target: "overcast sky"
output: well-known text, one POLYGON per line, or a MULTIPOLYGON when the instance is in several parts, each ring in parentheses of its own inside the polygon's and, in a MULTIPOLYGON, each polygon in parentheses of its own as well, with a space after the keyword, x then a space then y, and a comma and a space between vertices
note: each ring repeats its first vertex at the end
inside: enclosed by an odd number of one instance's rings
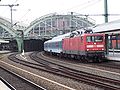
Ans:
MULTIPOLYGON (((19 4, 19 6, 15 6, 12 8, 17 10, 13 10, 13 20, 15 20, 23 22, 28 24, 29 23, 37 18, 38 18, 47 14, 54 13, 63 14, 67 14, 71 12, 75 12, 81 14, 91 14, 89 15, 98 14, 103 14, 104 12, 104 0, 1 0, 0 5, 6 4, 4 5, 11 4, 19 4)), ((108 10, 109 14, 120 14, 120 0, 108 0, 108 10)), ((8 18, 10 18, 10 7, 6 6, 0 6, 0 16, 8 18)), ((88 16, 93 19, 96 20, 96 24, 104 23, 104 17, 102 16, 88 16)), ((120 16, 109 16, 109 21, 111 21, 116 20, 120 18, 120 16)))

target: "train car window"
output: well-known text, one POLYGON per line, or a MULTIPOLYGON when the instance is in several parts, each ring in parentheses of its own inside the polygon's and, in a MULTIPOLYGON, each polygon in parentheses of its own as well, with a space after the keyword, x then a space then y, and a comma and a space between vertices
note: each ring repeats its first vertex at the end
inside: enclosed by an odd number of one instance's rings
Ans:
POLYGON ((56 47, 60 46, 59 45, 59 42, 56 42, 56 47))
POLYGON ((62 48, 62 41, 60 41, 59 44, 59 48, 62 48))

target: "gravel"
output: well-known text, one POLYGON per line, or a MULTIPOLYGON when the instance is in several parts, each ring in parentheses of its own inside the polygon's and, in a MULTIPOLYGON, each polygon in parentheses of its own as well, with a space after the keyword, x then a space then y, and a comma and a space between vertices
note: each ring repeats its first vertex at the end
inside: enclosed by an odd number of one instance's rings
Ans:
MULTIPOLYGON (((102 89, 97 87, 86 84, 83 82, 77 81, 67 78, 51 74, 52 73, 49 73, 38 70, 27 67, 13 62, 9 60, 8 60, 5 56, 2 60, 12 65, 16 66, 25 70, 33 73, 39 76, 44 77, 48 79, 52 80, 58 83, 62 84, 66 86, 70 86, 68 87, 73 88, 79 90, 102 90, 102 89)), ((38 84, 47 89, 48 90, 67 90, 60 87, 59 86, 54 84, 55 83, 51 83, 47 81, 43 80, 38 77, 34 77, 36 76, 29 74, 31 73, 26 73, 18 69, 16 71, 16 69, 11 67, 7 65, 3 65, 3 63, 0 63, 1 65, 2 66, 11 70, 19 74, 28 79, 29 79, 37 84, 38 84)))

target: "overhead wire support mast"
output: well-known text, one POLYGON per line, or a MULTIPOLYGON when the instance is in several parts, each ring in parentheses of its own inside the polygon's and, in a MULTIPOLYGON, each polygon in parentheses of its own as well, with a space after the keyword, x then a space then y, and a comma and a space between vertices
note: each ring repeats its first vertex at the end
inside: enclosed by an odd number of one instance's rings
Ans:
POLYGON ((107 0, 104 0, 104 5, 105 15, 104 13, 105 19, 105 23, 109 22, 108 21, 108 9, 107 0))
POLYGON ((9 6, 10 7, 11 15, 11 29, 13 24, 12 17, 12 7, 15 6, 19 6, 19 4, 10 4, 4 5, 5 4, 1 5, 0 6, 9 6))

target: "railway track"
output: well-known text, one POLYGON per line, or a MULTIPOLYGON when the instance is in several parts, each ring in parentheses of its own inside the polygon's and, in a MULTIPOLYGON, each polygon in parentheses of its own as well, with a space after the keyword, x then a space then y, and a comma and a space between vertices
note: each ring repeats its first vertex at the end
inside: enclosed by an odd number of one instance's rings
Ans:
POLYGON ((94 75, 89 73, 81 72, 77 70, 69 68, 69 67, 62 66, 58 64, 45 60, 44 60, 41 58, 37 57, 37 55, 38 54, 35 53, 31 54, 31 58, 35 60, 35 61, 40 63, 46 66, 53 71, 53 70, 57 72, 58 72, 57 75, 60 71, 60 75, 61 73, 65 76, 76 80, 81 81, 94 85, 98 86, 103 87, 106 89, 116 90, 120 89, 120 88, 119 84, 120 86, 120 81, 115 80, 108 78, 103 77, 94 75))
MULTIPOLYGON (((65 58, 64 62, 66 60, 66 62, 75 63, 76 64, 81 63, 87 65, 88 65, 92 66, 90 65, 95 66, 99 66, 109 68, 118 69, 119 71, 120 67, 120 62, 118 61, 113 61, 105 60, 107 61, 103 60, 105 61, 101 63, 96 62, 92 63, 94 62, 90 63, 92 62, 83 62, 84 60, 83 61, 79 60, 72 60, 74 59, 70 60, 69 59, 67 60, 65 58)), ((57 59, 58 58, 52 55, 52 59, 53 58, 57 59)), ((48 57, 49 57, 48 53, 47 55, 44 55, 48 57)), ((102 59, 101 61, 103 61, 102 59)), ((61 59, 60 58, 60 60, 61 60, 61 59)))
POLYGON ((41 86, 37 85, 34 83, 22 77, 17 74, 13 73, 15 72, 9 71, 9 70, 2 67, 0 67, 0 72, 3 72, 1 73, 0 74, 0 76, 8 82, 10 84, 7 84, 8 88, 9 86, 11 90, 44 90, 41 86), (12 84, 13 87, 11 87, 12 84))
POLYGON ((118 61, 107 61, 109 62, 105 62, 98 64, 100 63, 95 64, 94 62, 94 65, 105 67, 109 68, 120 69, 120 62, 118 61))
MULTIPOLYGON (((119 81, 112 79, 103 77, 94 75, 92 74, 87 73, 78 71, 79 70, 75 70, 68 67, 62 66, 52 62, 45 60, 41 58, 37 57, 37 52, 33 53, 29 56, 32 58, 32 59, 39 63, 40 64, 33 63, 26 61, 22 60, 18 60, 14 59, 15 62, 31 67, 37 69, 46 71, 52 73, 62 76, 77 80, 77 81, 81 81, 89 84, 94 85, 98 87, 105 88, 103 89, 115 90, 119 90, 120 88, 120 81, 118 80, 119 81)), ((11 55, 10 57, 15 58, 15 55, 11 55)))

